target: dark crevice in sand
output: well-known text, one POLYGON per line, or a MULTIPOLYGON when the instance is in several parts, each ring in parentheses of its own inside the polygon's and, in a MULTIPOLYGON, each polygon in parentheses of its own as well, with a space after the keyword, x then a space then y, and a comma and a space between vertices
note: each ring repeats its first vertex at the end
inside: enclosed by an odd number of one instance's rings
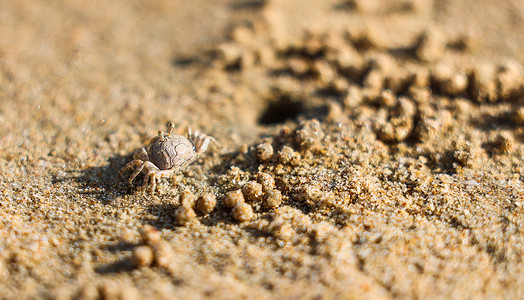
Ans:
POLYGON ((265 0, 235 0, 234 4, 230 4, 230 8, 234 10, 256 10, 261 9, 265 5, 267 1, 265 0))
POLYGON ((289 97, 284 96, 276 100, 269 102, 265 110, 260 114, 259 118, 258 123, 262 125, 271 125, 283 123, 287 121, 294 120, 303 112, 303 103, 300 101, 293 100, 289 97))
POLYGON ((135 268, 132 264, 129 259, 122 259, 122 260, 112 263, 96 267, 95 272, 99 274, 106 274, 123 273, 130 272, 134 270, 135 268))

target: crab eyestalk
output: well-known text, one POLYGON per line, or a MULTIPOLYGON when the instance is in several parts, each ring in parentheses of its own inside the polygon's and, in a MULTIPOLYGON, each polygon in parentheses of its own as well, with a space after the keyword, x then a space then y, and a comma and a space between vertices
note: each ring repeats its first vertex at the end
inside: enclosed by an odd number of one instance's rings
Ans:
POLYGON ((158 133, 159 140, 163 142, 164 140, 165 142, 165 135, 163 131, 161 130, 159 130, 158 133))
POLYGON ((168 133, 169 135, 173 134, 173 132, 175 125, 173 122, 170 122, 167 124, 168 128, 168 133))

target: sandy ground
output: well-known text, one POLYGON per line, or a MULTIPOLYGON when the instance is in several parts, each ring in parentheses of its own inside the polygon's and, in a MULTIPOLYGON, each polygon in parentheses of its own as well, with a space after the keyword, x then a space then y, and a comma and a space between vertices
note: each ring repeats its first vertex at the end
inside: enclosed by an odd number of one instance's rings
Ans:
POLYGON ((388 299, 392 298, 425 299, 522 299, 524 294, 524 163, 524 1, 462 0, 319 1, 257 0, 184 1, 180 0, 51 1, 3 0, 0 9, 0 299, 388 299), (146 145, 170 120, 176 124, 175 134, 183 134, 188 126, 214 137, 217 141, 189 167, 172 177, 159 180, 154 196, 139 193, 142 175, 129 185, 130 171, 119 176, 118 171, 131 160, 135 150, 146 145))

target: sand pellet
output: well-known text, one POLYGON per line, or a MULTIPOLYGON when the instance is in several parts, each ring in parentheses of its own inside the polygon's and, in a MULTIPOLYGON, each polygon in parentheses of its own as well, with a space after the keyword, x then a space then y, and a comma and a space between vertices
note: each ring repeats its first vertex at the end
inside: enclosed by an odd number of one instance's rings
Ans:
POLYGON ((224 198, 224 203, 227 207, 232 208, 236 206, 237 204, 242 203, 245 201, 242 192, 243 191, 239 189, 237 190, 231 191, 227 193, 226 194, 224 198))
POLYGON ((148 246, 140 246, 134 249, 132 254, 131 259, 132 264, 136 267, 146 267, 151 265, 153 261, 153 250, 148 246))
POLYGON ((197 196, 193 193, 189 191, 184 191, 180 193, 179 197, 179 201, 180 205, 188 207, 192 207, 195 203, 197 199, 197 196))
POLYGON ((168 242, 164 241, 162 241, 152 246, 154 258, 154 262, 157 266, 167 268, 165 267, 169 267, 170 262, 174 259, 173 249, 171 247, 168 242))
POLYGON ((249 204, 245 203, 239 203, 233 208, 232 212, 233 216, 234 219, 240 222, 245 222, 250 220, 253 219, 254 215, 252 207, 249 204))
POLYGON ((249 202, 258 202, 261 198, 263 194, 263 188, 261 184, 255 181, 248 181, 242 188, 242 192, 245 199, 249 202))
POLYGON ((175 219, 178 225, 184 225, 190 222, 191 221, 196 219, 196 214, 192 207, 184 206, 186 205, 180 205, 175 211, 175 219))
POLYGON ((272 209, 278 207, 282 202, 282 195, 280 191, 276 189, 274 189, 267 191, 263 196, 263 206, 267 209, 272 209))
POLYGON ((150 225, 145 225, 141 230, 140 232, 142 239, 145 244, 152 245, 157 243, 161 240, 161 236, 160 232, 150 225))
POLYGON ((267 143, 262 143, 264 144, 259 144, 256 149, 256 156, 258 159, 259 160, 263 162, 270 160, 273 155, 274 152, 273 147, 271 144, 267 143))
POLYGON ((196 200, 195 206, 196 210, 203 214, 208 214, 213 211, 216 205, 216 197, 212 194, 207 193, 202 195, 196 200))
POLYGON ((273 177, 270 174, 262 172, 258 172, 257 175, 257 182, 261 184, 264 192, 275 188, 275 181, 273 177))

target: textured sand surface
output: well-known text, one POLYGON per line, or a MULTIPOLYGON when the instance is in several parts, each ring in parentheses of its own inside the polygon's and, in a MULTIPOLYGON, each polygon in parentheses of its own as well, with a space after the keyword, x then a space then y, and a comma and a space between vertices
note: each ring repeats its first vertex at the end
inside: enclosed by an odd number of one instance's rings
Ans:
POLYGON ((524 1, 361 0, 173 1, 154 0, 108 1, 16 1, 0 1, 0 299, 320 299, 388 299, 392 298, 519 299, 524 295, 524 66, 524 1), (217 141, 188 168, 171 178, 159 180, 155 196, 138 192, 143 174, 129 185, 130 171, 119 177, 118 171, 170 121, 176 122, 176 134, 184 134, 188 126, 214 137, 217 141))

